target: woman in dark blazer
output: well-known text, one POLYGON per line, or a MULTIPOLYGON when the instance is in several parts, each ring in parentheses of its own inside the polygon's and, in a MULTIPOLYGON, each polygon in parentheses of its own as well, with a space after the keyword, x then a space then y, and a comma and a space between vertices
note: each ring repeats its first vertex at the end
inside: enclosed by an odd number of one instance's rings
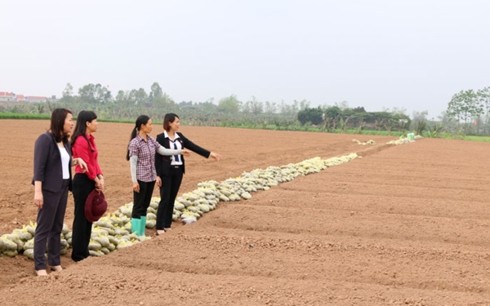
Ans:
MULTIPOLYGON (((158 206, 156 223, 157 235, 163 234, 166 231, 170 230, 171 226, 175 200, 179 190, 185 170, 185 161, 183 155, 164 156, 157 154, 155 158, 155 163, 157 174, 157 178, 156 182, 160 189, 160 195, 161 199, 158 206)), ((175 113, 169 113, 165 115, 163 124, 164 132, 158 135, 156 139, 159 144, 168 149, 188 149, 206 158, 211 157, 217 161, 221 158, 219 154, 209 151, 195 144, 178 131, 180 127, 180 119, 175 113)))
POLYGON ((34 240, 34 251, 35 271, 38 276, 47 275, 45 254, 48 249, 47 260, 49 265, 54 272, 62 270, 60 259, 61 234, 66 208, 68 192, 71 188, 71 166, 79 164, 82 168, 86 169, 86 163, 81 159, 72 159, 70 146, 68 139, 74 125, 71 111, 60 108, 53 111, 51 117, 50 130, 39 136, 35 143, 34 154, 34 175, 32 181, 35 189, 34 196, 34 203, 38 208, 37 223, 34 240))

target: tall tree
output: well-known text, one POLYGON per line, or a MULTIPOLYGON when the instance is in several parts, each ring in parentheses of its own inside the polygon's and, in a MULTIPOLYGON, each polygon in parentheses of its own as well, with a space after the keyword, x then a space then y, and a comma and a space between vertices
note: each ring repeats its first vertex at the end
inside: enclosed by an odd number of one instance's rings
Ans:
POLYGON ((424 111, 422 112, 413 112, 413 114, 411 123, 412 129, 416 131, 414 132, 418 135, 422 135, 422 133, 426 130, 428 121, 427 120, 428 111, 424 111))
POLYGON ((149 96, 152 101, 162 98, 163 94, 163 93, 162 89, 158 82, 154 82, 151 86, 151 90, 149 96))
POLYGON ((273 114, 277 112, 277 106, 275 102, 272 102, 266 101, 264 107, 264 112, 268 114, 273 114))
POLYGON ((110 90, 105 86, 100 85, 99 83, 95 85, 95 91, 94 96, 95 102, 100 103, 106 103, 111 101, 112 99, 112 94, 110 90))
POLYGON ((141 105, 147 102, 148 98, 148 94, 146 92, 143 88, 139 88, 138 90, 134 89, 130 91, 130 95, 129 96, 130 100, 134 101, 134 104, 139 105, 141 105))
POLYGON ((218 108, 221 112, 232 114, 235 114, 239 112, 240 107, 241 103, 237 98, 235 95, 231 95, 231 96, 224 98, 219 101, 218 108))
POLYGON ((63 98, 68 97, 72 97, 73 95, 73 85, 72 87, 71 83, 67 83, 64 90, 63 89, 62 96, 63 98))
POLYGON ((78 91, 80 98, 83 102, 94 103, 95 101, 95 91, 96 91, 95 87, 96 87, 94 84, 90 83, 91 84, 87 84, 80 88, 79 89, 78 91))
POLYGON ((453 96, 451 100, 448 105, 447 114, 457 119, 458 121, 468 123, 473 119, 478 117, 482 115, 484 106, 483 107, 483 102, 479 99, 477 94, 474 90, 470 89, 471 90, 463 90, 453 96))
POLYGON ((309 122, 312 124, 317 125, 323 122, 324 118, 323 112, 320 107, 316 107, 318 108, 306 108, 298 112, 297 118, 299 122, 303 125, 309 122))
POLYGON ((245 102, 242 106, 242 112, 257 115, 262 113, 263 111, 263 107, 262 102, 258 101, 255 97, 252 97, 252 100, 245 102))
POLYGON ((490 114, 490 87, 486 87, 482 89, 479 89, 477 92, 478 99, 480 103, 483 107, 484 108, 484 112, 488 117, 490 114))

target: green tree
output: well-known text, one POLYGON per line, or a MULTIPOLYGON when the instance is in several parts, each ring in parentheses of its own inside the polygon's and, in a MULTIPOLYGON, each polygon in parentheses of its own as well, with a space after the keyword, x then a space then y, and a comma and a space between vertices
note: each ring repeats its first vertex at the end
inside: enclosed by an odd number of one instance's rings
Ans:
POLYGON ((107 87, 103 86, 99 83, 95 84, 92 83, 85 85, 79 89, 78 93, 80 98, 82 102, 93 104, 105 103, 112 100, 112 95, 110 91, 109 91, 107 87))
POLYGON ((337 120, 342 115, 342 111, 340 107, 338 106, 332 106, 325 109, 325 116, 330 119, 335 120, 337 120))
POLYGON ((128 99, 135 105, 143 105, 147 102, 148 98, 148 93, 147 95, 146 91, 142 88, 137 89, 139 90, 133 89, 129 92, 128 99))
POLYGON ((175 103, 173 99, 166 93, 162 93, 162 95, 157 99, 156 99, 154 104, 157 106, 167 108, 173 109, 175 107, 175 103))
POLYGON ((110 90, 105 86, 100 85, 99 83, 95 85, 95 92, 94 96, 96 104, 97 103, 106 103, 112 101, 112 94, 110 90))
POLYGON ((239 113, 241 103, 237 98, 235 95, 231 95, 231 96, 221 99, 218 104, 218 110, 224 113, 235 114, 239 113))
POLYGON ((425 130, 427 129, 428 125, 427 117, 428 113, 428 111, 424 111, 422 112, 414 112, 412 118, 411 125, 412 123, 412 128, 415 132, 418 135, 422 135, 425 130))
POLYGON ((268 114, 273 114, 277 112, 277 106, 275 102, 272 102, 266 101, 264 107, 264 112, 268 114))
POLYGON ((320 107, 316 107, 318 108, 306 108, 298 112, 297 118, 299 122, 303 125, 304 125, 309 122, 312 124, 317 125, 322 123, 323 121, 323 112, 320 107))
POLYGON ((73 85, 72 87, 71 83, 67 83, 67 86, 66 84, 64 91, 63 89, 62 96, 63 98, 68 97, 72 97, 73 95, 73 85))
POLYGON ((263 106, 262 102, 259 101, 254 97, 251 98, 253 99, 244 103, 243 104, 241 108, 243 113, 257 115, 262 113, 263 111, 263 106))
POLYGON ((126 94, 123 90, 119 90, 115 98, 116 102, 119 103, 123 103, 126 99, 126 94))
POLYGON ((85 85, 80 88, 79 87, 78 93, 80 98, 83 102, 94 103, 95 101, 95 85, 91 83, 85 85))
POLYGON ((279 107, 279 113, 283 115, 292 117, 296 118, 297 116, 298 110, 293 103, 293 105, 288 104, 283 101, 282 101, 279 107))
POLYGON ((151 90, 149 96, 152 101, 158 99, 162 98, 163 94, 162 88, 161 87, 158 82, 154 82, 151 86, 151 90))
POLYGON ((456 118, 459 122, 470 123, 472 119, 481 116, 483 112, 483 105, 477 94, 474 90, 470 89, 471 90, 463 90, 453 96, 451 100, 448 105, 447 114, 456 118))

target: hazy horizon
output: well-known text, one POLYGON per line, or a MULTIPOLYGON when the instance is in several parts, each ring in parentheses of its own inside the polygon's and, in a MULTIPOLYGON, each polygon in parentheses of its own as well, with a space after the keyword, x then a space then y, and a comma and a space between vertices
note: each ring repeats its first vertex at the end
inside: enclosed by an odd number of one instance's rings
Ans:
POLYGON ((409 116, 415 111, 429 111, 429 118, 437 118, 446 108, 453 94, 466 89, 479 89, 489 86, 490 22, 490 2, 480 0, 454 1, 394 1, 380 0, 366 1, 245 1, 113 1, 43 1, 5 0, 0 3, 0 34, 3 44, 0 60, 0 91, 10 91, 27 95, 60 96, 67 83, 71 83, 75 90, 89 83, 98 83, 109 87, 114 97, 118 90, 144 89, 148 92, 153 82, 157 82, 175 102, 217 100, 234 94, 241 101, 256 100, 290 104, 295 100, 308 100, 311 106, 332 105, 346 101, 350 107, 363 106, 369 111, 404 109, 409 116))

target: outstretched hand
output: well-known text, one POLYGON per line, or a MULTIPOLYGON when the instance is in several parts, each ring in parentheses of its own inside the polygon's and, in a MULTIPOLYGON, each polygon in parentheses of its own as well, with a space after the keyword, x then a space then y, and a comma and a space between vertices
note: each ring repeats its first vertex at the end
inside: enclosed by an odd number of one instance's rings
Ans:
POLYGON ((216 160, 217 161, 219 161, 221 157, 221 155, 217 153, 213 152, 211 152, 210 155, 210 157, 216 160))

